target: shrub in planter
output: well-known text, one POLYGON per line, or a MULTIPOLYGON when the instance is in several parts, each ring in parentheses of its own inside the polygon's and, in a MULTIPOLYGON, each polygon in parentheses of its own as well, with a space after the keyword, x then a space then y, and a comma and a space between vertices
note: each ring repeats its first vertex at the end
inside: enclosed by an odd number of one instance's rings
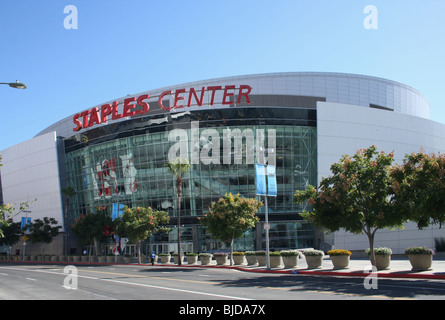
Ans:
POLYGON ((210 253, 201 253, 198 255, 201 261, 201 264, 204 265, 209 265, 211 262, 213 255, 210 253))
POLYGON ((324 252, 320 250, 316 250, 312 249, 310 250, 305 250, 303 251, 303 255, 304 255, 309 269, 319 268, 322 264, 323 259, 324 255, 324 252))
POLYGON ((256 265, 258 263, 255 251, 246 251, 244 254, 248 265, 256 265))
POLYGON ((420 271, 424 270, 428 270, 431 268, 432 264, 432 257, 434 254, 433 250, 425 247, 413 247, 405 249, 405 254, 407 254, 410 262, 412 266, 412 270, 420 271))
POLYGON ((213 255, 215 258, 217 266, 218 265, 223 265, 227 263, 228 261, 228 253, 224 252, 217 252, 213 255))
POLYGON ((284 268, 293 268, 297 266, 300 253, 296 250, 284 250, 280 252, 280 254, 282 258, 284 266, 284 268))
POLYGON ((233 256, 234 264, 237 265, 241 265, 245 263, 245 257, 244 252, 242 252, 236 251, 238 252, 233 252, 233 256))
MULTIPOLYGON (((173 259, 174 259, 174 263, 177 264, 179 262, 178 255, 179 257, 178 253, 172 253, 173 259)), ((183 263, 184 258, 184 254, 181 254, 181 263, 183 263)))
POLYGON ((351 253, 349 250, 335 249, 336 250, 331 250, 327 252, 330 257, 335 269, 343 269, 348 267, 351 253))
MULTIPOLYGON (((378 248, 374 248, 374 253, 376 262, 376 266, 377 270, 381 270, 388 269, 390 264, 391 257, 392 251, 390 248, 382 247, 378 248)), ((365 250, 366 254, 370 255, 370 250, 369 248, 365 250)))
POLYGON ((255 255, 257 259, 258 265, 259 266, 266 266, 266 251, 262 250, 258 250, 260 251, 255 251, 255 255))
POLYGON ((187 253, 186 255, 187 259, 187 263, 190 264, 196 264, 198 259, 198 254, 196 253, 187 253))

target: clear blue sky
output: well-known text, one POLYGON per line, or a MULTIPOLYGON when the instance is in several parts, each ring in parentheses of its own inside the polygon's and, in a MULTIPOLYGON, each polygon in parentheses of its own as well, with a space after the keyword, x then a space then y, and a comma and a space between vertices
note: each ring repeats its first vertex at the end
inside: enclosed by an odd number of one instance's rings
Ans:
POLYGON ((222 1, 198 0, 127 0, 38 0, 9 1, 1 0, 0 5, 0 82, 22 81, 29 85, 27 90, 17 90, 4 85, 0 86, 0 150, 29 139, 48 126, 65 117, 104 102, 130 94, 191 81, 227 76, 275 72, 315 71, 354 73, 386 78, 412 86, 427 96, 431 105, 431 119, 445 124, 445 22, 445 0, 268 0, 226 0, 222 1), (64 29, 64 7, 73 4, 78 8, 78 30, 64 29), (374 5, 378 10, 378 30, 366 30, 362 23, 367 16, 363 11, 366 5, 374 5))

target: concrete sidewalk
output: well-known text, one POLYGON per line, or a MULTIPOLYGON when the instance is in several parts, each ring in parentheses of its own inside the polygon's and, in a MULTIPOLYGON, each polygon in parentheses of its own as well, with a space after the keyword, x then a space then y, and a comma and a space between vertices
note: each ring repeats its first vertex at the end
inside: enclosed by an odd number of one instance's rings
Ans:
MULTIPOLYGON (((331 261, 329 257, 325 257, 321 267, 316 269, 308 269, 304 258, 299 259, 297 267, 292 269, 276 268, 272 268, 268 270, 264 267, 241 265, 230 266, 226 265, 222 266, 217 266, 213 264, 207 267, 224 268, 231 268, 243 271, 254 272, 280 273, 283 274, 301 274, 327 276, 352 276, 365 277, 371 274, 371 265, 369 259, 351 259, 348 268, 342 269, 334 269, 331 261)), ((435 260, 433 256, 433 260, 431 269, 424 271, 413 271, 408 258, 393 258, 388 269, 382 270, 378 270, 376 273, 378 277, 393 278, 429 279, 445 280, 445 259, 441 257, 435 260)), ((185 264, 182 266, 194 266, 185 264)))

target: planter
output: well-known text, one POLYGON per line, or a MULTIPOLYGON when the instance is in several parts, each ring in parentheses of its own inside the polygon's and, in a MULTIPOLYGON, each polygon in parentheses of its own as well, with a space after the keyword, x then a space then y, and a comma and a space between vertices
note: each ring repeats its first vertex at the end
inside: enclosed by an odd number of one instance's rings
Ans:
MULTIPOLYGON (((178 264, 179 261, 178 256, 179 255, 173 255, 174 263, 177 264, 178 264)), ((183 263, 184 259, 184 254, 181 254, 181 263, 183 263)))
POLYGON ((306 261, 308 270, 309 269, 315 269, 321 267, 323 259, 323 256, 321 255, 315 255, 313 256, 305 256, 306 261))
POLYGON ((73 256, 73 262, 80 262, 81 260, 81 256, 73 256))
POLYGON ((51 256, 50 259, 50 261, 55 262, 59 261, 58 260, 58 256, 51 256))
POLYGON ((37 256, 30 256, 30 260, 33 261, 37 261, 37 256))
POLYGON ((51 261, 51 256, 44 256, 44 261, 51 261))
POLYGON ((83 255, 82 257, 81 255, 81 262, 88 262, 89 261, 89 257, 87 255, 83 255))
POLYGON ((105 256, 99 256, 98 258, 98 262, 102 263, 106 263, 107 261, 107 257, 105 256))
POLYGON ((389 267, 391 259, 391 255, 375 255, 376 265, 377 270, 382 270, 389 269, 389 267))
POLYGON ((59 260, 60 262, 64 262, 68 261, 66 256, 59 256, 59 260))
POLYGON ((200 255, 200 260, 202 265, 209 265, 211 263, 212 259, 212 255, 200 255))
POLYGON ((125 256, 124 259, 125 263, 132 263, 133 259, 133 256, 125 256))
POLYGON ((421 271, 430 270, 432 265, 432 254, 409 254, 408 257, 412 267, 413 272, 414 271, 421 271))
POLYGON ((243 255, 233 255, 234 264, 237 265, 241 265, 245 264, 246 260, 245 256, 243 255))
POLYGON ((228 264, 228 256, 226 255, 215 255, 216 265, 224 265, 228 264))
POLYGON ((98 257, 96 256, 90 256, 89 258, 89 262, 94 263, 94 262, 98 262, 98 257))
POLYGON ((282 257, 279 255, 271 255, 270 258, 270 267, 273 268, 277 268, 281 266, 282 264, 282 257))
POLYGON ((257 255, 256 257, 258 264, 258 266, 266 266, 267 261, 266 260, 266 256, 264 255, 257 255))
POLYGON ((257 256, 255 255, 246 255, 245 257, 247 261, 247 265, 251 266, 256 265, 257 265, 258 261, 257 260, 257 256))
POLYGON ((334 269, 343 269, 348 268, 350 259, 350 256, 348 255, 339 255, 335 256, 330 256, 332 262, 334 267, 334 269))
POLYGON ((161 263, 170 263, 171 257, 171 255, 167 254, 169 255, 162 255, 164 254, 160 255, 161 263))
POLYGON ((190 264, 197 264, 198 258, 198 256, 196 255, 187 255, 187 263, 190 264))
POLYGON ((284 266, 284 268, 288 269, 296 267, 298 263, 299 256, 297 255, 293 256, 283 256, 282 258, 284 266))
POLYGON ((115 256, 113 255, 111 256, 107 256, 107 263, 114 263, 115 259, 115 256))

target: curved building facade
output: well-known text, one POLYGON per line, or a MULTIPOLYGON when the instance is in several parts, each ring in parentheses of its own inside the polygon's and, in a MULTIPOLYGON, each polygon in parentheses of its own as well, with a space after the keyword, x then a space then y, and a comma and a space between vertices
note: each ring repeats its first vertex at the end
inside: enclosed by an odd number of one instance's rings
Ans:
MULTIPOLYGON (((31 216, 38 218, 49 211, 67 226, 82 214, 93 212, 100 207, 113 217, 122 206, 148 206, 169 212, 172 230, 169 234, 152 236, 145 250, 164 252, 176 250, 176 194, 174 177, 168 173, 165 163, 176 157, 188 158, 192 165, 189 174, 185 175, 181 208, 183 250, 197 252, 224 249, 224 245, 212 238, 200 224, 198 218, 206 213, 211 203, 228 193, 261 198, 256 195, 255 163, 268 164, 276 167, 277 195, 267 199, 270 224, 270 248, 275 249, 314 247, 324 249, 331 246, 345 246, 352 250, 367 246, 366 239, 344 233, 325 235, 298 216, 305 207, 292 203, 295 190, 317 184, 321 177, 329 175, 329 166, 343 155, 374 144, 383 150, 394 150, 400 161, 406 153, 416 151, 421 147, 436 152, 445 148, 444 126, 429 120, 429 105, 427 99, 415 89, 396 82, 367 76, 333 73, 279 73, 222 78, 177 85, 131 95, 83 110, 48 127, 31 140, 3 151, 2 186, 4 202, 8 203, 33 196, 37 197, 31 216), (70 201, 69 214, 66 218, 60 193, 64 186, 72 186, 77 193, 70 201), (29 175, 20 174, 20 166, 30 159, 29 175), (51 175, 39 177, 42 165, 50 166, 51 175), (38 191, 30 187, 33 181, 39 183, 38 191), (40 153, 39 161, 32 157, 40 153)), ((236 250, 258 250, 264 247, 264 207, 258 213, 262 221, 235 244, 236 250)), ((386 240, 396 253, 407 243, 400 240, 400 234, 392 234, 386 240)), ((417 231, 416 235, 406 237, 429 245, 433 238, 417 231)))

